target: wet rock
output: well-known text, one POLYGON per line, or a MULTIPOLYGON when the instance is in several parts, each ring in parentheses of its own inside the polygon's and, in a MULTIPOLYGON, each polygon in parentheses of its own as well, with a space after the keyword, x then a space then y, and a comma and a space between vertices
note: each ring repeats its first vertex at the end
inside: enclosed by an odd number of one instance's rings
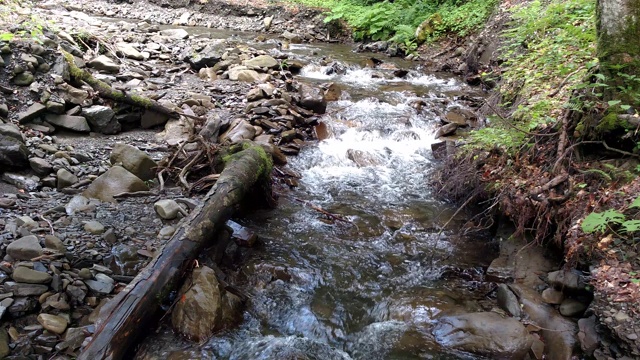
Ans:
POLYGON ((35 235, 28 235, 13 241, 7 246, 6 251, 8 255, 17 260, 29 260, 41 256, 43 253, 43 249, 40 245, 38 239, 35 235))
POLYGON ((135 147, 124 143, 116 143, 111 153, 110 158, 111 165, 119 165, 138 177, 143 180, 150 180, 155 178, 157 164, 149 155, 135 147))
POLYGON ((226 50, 226 48, 224 40, 216 40, 218 41, 213 41, 205 46, 200 52, 193 54, 189 54, 184 60, 189 63, 194 70, 199 70, 205 67, 212 67, 216 65, 222 58, 226 50))
POLYGON ((166 29, 164 30, 159 31, 160 35, 175 39, 186 39, 190 36, 189 35, 187 31, 183 29, 166 29))
POLYGON ((150 110, 146 110, 142 116, 141 121, 141 128, 146 129, 151 128, 155 126, 161 125, 166 123, 169 118, 168 115, 162 114, 150 110))
POLYGON ((588 355, 592 355, 593 353, 598 347, 600 343, 600 339, 597 333, 596 326, 596 316, 591 316, 591 317, 578 320, 578 324, 579 328, 578 337, 581 345, 581 349, 588 355))
POLYGON ((230 220, 225 223, 232 231, 232 239, 240 246, 248 247, 252 247, 258 239, 257 235, 245 227, 233 221, 230 220))
POLYGON ((60 190, 68 187, 78 182, 79 180, 77 176, 65 169, 61 169, 57 171, 57 189, 60 190))
POLYGON ((185 283, 180 291, 181 301, 177 302, 171 318, 173 327, 179 332, 194 341, 201 341, 205 340, 211 336, 214 330, 222 328, 222 294, 214 270, 207 267, 202 267, 194 270, 190 282, 185 283))
POLYGON ((121 42, 116 44, 117 51, 121 53, 124 56, 131 59, 138 60, 144 60, 144 57, 142 53, 137 50, 134 46, 128 43, 121 42))
POLYGON ((95 69, 104 71, 112 73, 118 73, 121 67, 117 64, 110 58, 105 55, 100 55, 87 63, 87 65, 95 69))
POLYGON ((265 142, 259 141, 258 137, 253 141, 260 144, 267 153, 270 154, 275 164, 280 165, 284 165, 288 163, 287 158, 277 146, 269 141, 265 142))
POLYGON ((68 328, 65 335, 64 343, 69 349, 74 350, 80 348, 87 335, 85 328, 68 328))
POLYGON ((352 359, 348 354, 340 350, 334 348, 327 344, 298 336, 278 337, 269 335, 255 340, 248 340, 243 346, 232 349, 230 358, 237 359, 285 359, 308 360, 316 359, 329 360, 348 360, 352 359))
POLYGON ((104 134, 115 134, 119 133, 121 129, 121 125, 115 117, 115 112, 110 107, 95 105, 83 109, 81 113, 87 120, 92 130, 104 134))
POLYGON ((50 174, 53 170, 53 166, 47 161, 41 158, 34 157, 29 159, 29 163, 31 168, 37 175, 42 176, 46 176, 50 174))
POLYGON ((331 83, 327 88, 324 94, 326 102, 327 101, 335 101, 339 100, 342 94, 342 91, 339 85, 335 83, 331 83))
POLYGON ((243 66, 239 66, 228 70, 229 79, 235 81, 250 82, 254 82, 263 81, 264 78, 254 70, 250 70, 243 66))
POLYGON ((50 314, 40 313, 37 318, 38 322, 47 330, 56 334, 62 334, 66 329, 68 324, 67 320, 63 317, 55 315, 50 314))
POLYGON ((300 84, 298 91, 300 95, 300 106, 305 109, 311 110, 318 114, 324 114, 326 110, 327 102, 321 89, 317 88, 304 84, 300 84))
POLYGON ((544 301, 549 304, 555 304, 553 305, 561 304, 564 299, 564 296, 562 292, 554 289, 552 288, 547 288, 542 292, 541 296, 544 301))
POLYGON ((279 66, 279 62, 271 56, 267 55, 260 55, 248 60, 243 61, 243 65, 248 67, 263 68, 276 68, 279 66))
POLYGON ((29 160, 28 160, 30 153, 25 144, 21 141, 13 137, 0 134, 0 167, 3 171, 6 170, 23 168, 29 166, 29 160))
POLYGON ((572 271, 559 270, 559 271, 550 272, 548 275, 548 281, 550 284, 558 289, 564 289, 576 291, 579 290, 584 290, 585 284, 583 280, 580 275, 572 271))
POLYGON ((232 123, 230 127, 225 133, 221 135, 219 139, 221 143, 225 143, 234 144, 239 142, 243 140, 250 140, 254 138, 255 134, 255 128, 247 121, 243 119, 235 119, 232 123))
POLYGON ((524 325, 512 318, 505 318, 496 313, 490 312, 480 312, 440 318, 432 332, 437 342, 443 346, 494 358, 506 358, 515 359, 524 358, 531 346, 532 340, 524 325))
POLYGON ((17 85, 20 86, 28 86, 32 83, 33 83, 35 79, 33 74, 29 71, 25 71, 13 77, 12 82, 17 85))
POLYGON ((46 111, 46 106, 40 103, 36 102, 28 107, 25 111, 18 114, 17 117, 19 124, 23 124, 40 116, 46 111))
POLYGON ((508 285, 504 284, 499 284, 497 291, 497 298, 498 306, 512 316, 518 318, 521 316, 520 304, 515 294, 509 289, 508 285))
POLYGON ((81 116, 64 115, 50 114, 46 114, 45 117, 46 121, 54 125, 62 128, 79 132, 90 132, 90 128, 85 118, 81 116))
POLYGON ((354 162, 358 167, 363 167, 380 165, 382 161, 380 158, 373 154, 360 150, 349 149, 347 152, 347 158, 354 162))
POLYGON ((461 114, 457 112, 451 111, 445 115, 445 118, 447 122, 456 124, 459 126, 467 126, 467 120, 464 115, 461 114))
POLYGON ((575 323, 568 319, 563 317, 552 307, 544 303, 539 294, 535 291, 527 287, 516 284, 510 285, 522 305, 522 309, 532 322, 541 328, 540 332, 546 343, 545 352, 547 356, 550 360, 562 360, 571 358, 574 347, 577 341, 576 336, 577 331, 575 323))
POLYGON ((52 276, 45 272, 39 271, 34 270, 23 266, 19 266, 13 271, 12 278, 17 282, 32 284, 47 284, 51 282, 52 276))
POLYGON ((71 81, 70 80, 70 69, 69 65, 63 56, 57 56, 54 65, 51 70, 53 74, 60 76, 65 82, 71 81))
POLYGON ((88 198, 95 198, 104 201, 114 201, 113 196, 114 195, 126 192, 148 191, 148 186, 140 179, 122 167, 118 166, 113 166, 105 173, 100 176, 90 184, 88 188, 82 194, 88 198))
POLYGON ((186 212, 176 201, 169 199, 158 200, 154 205, 154 210, 162 219, 169 220, 175 219, 179 214, 186 215, 186 212))
POLYGON ((93 291, 100 294, 110 294, 114 287, 115 280, 106 275, 101 273, 95 274, 95 280, 84 280, 85 284, 93 291))
POLYGON ((291 43, 294 44, 298 44, 302 42, 302 38, 300 35, 287 31, 285 31, 281 36, 286 39, 291 43))
POLYGON ((566 299, 560 304, 559 311, 563 316, 572 317, 578 316, 582 314, 586 310, 587 306, 581 302, 574 299, 566 299))
POLYGON ((435 138, 438 138, 455 134, 456 131, 458 127, 458 125, 454 123, 450 123, 439 128, 436 133, 435 138))
POLYGON ((91 221, 87 221, 84 225, 84 230, 89 233, 91 234, 98 235, 105 233, 105 229, 104 225, 97 221, 93 220, 91 221))

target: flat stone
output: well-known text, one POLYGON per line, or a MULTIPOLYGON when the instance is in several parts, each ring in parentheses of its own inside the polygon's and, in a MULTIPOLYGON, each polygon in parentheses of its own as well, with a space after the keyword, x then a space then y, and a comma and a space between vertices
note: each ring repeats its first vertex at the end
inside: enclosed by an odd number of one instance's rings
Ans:
POLYGON ((88 198, 95 198, 104 201, 114 201, 113 196, 120 193, 129 192, 148 191, 149 189, 147 185, 139 178, 127 170, 120 166, 113 166, 106 172, 93 181, 83 193, 84 196, 88 198))
POLYGON ((248 67, 267 68, 275 68, 279 66, 279 62, 271 56, 267 55, 260 55, 248 60, 243 61, 243 65, 248 67))
POLYGON ((189 35, 187 31, 183 29, 166 29, 164 30, 159 31, 160 35, 168 37, 175 39, 186 39, 190 36, 189 35))
POLYGON ((104 225, 97 221, 87 221, 84 226, 84 230, 92 234, 97 235, 104 233, 105 229, 104 225))
POLYGON ((45 117, 46 121, 54 125, 62 128, 79 132, 90 132, 90 128, 85 118, 81 116, 64 115, 50 114, 46 114, 45 117))
POLYGON ((253 82, 264 81, 264 78, 259 75, 255 70, 250 70, 245 67, 238 66, 229 70, 229 79, 234 81, 249 82, 253 82))
POLYGON ((35 235, 29 235, 13 241, 7 246, 6 251, 8 255, 17 260, 29 260, 41 256, 43 253, 43 249, 40 245, 38 239, 35 235))
POLYGON ((38 223, 30 217, 25 215, 21 216, 16 217, 16 225, 23 228, 29 229, 33 229, 37 227, 38 227, 38 223))
POLYGON ((16 282, 34 284, 47 284, 51 282, 52 276, 45 272, 39 271, 34 270, 23 266, 18 266, 12 274, 12 277, 16 282))
POLYGON ((79 181, 78 177, 74 175, 74 174, 63 168, 58 170, 57 175, 57 189, 60 190, 68 187, 75 184, 79 181))
POLYGON ((120 65, 116 64, 113 60, 105 55, 101 55, 88 62, 88 65, 98 70, 102 70, 108 72, 114 73, 118 73, 120 69, 120 65))
POLYGON ((55 250, 61 253, 65 253, 66 251, 66 247, 62 241, 57 237, 53 235, 46 235, 44 241, 45 247, 49 249, 55 250))
POLYGON ((231 238, 239 245, 237 246, 250 247, 254 246, 258 238, 256 234, 251 231, 247 228, 229 219, 226 223, 227 226, 232 229, 232 233, 231 238))
POLYGON ((16 297, 33 296, 38 296, 43 294, 49 290, 49 287, 45 285, 35 284, 22 283, 10 282, 5 282, 5 291, 12 292, 16 297))
POLYGON ((125 57, 136 60, 144 60, 144 57, 142 53, 137 50, 134 46, 128 43, 121 42, 116 44, 117 51, 121 52, 125 57))
POLYGON ((175 219, 180 214, 186 214, 186 212, 176 201, 169 199, 163 199, 154 203, 154 210, 162 219, 169 220, 175 219))
POLYGON ((56 334, 63 334, 67 327, 68 321, 63 317, 55 315, 50 314, 40 313, 37 318, 38 322, 47 330, 56 334))
POLYGON ((84 280, 85 284, 93 291, 100 294, 110 294, 114 287, 114 280, 108 276, 101 273, 95 274, 95 280, 84 280))
POLYGON ((17 141, 24 142, 24 140, 21 132, 19 127, 13 124, 9 123, 0 123, 0 135, 2 135, 16 139, 17 141))
POLYGON ((156 178, 156 170, 157 164, 149 155, 135 147, 124 143, 116 143, 110 156, 110 160, 111 164, 116 164, 120 165, 133 174, 143 180, 150 180, 156 178))

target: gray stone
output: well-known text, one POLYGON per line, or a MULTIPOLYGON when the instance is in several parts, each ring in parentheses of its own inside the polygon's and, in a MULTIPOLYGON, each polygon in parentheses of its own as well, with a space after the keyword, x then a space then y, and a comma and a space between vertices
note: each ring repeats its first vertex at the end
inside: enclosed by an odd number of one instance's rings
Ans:
POLYGON ((34 75, 30 72, 26 71, 21 73, 14 76, 12 80, 14 84, 21 86, 27 86, 31 84, 35 80, 34 75))
POLYGON ((213 67, 219 62, 226 51, 226 47, 223 40, 215 40, 210 43, 206 45, 203 49, 195 54, 188 49, 187 55, 184 60, 190 64, 193 69, 197 71, 203 68, 208 67, 213 67))
POLYGON ((160 35, 175 39, 186 39, 190 36, 189 35, 187 31, 183 29, 166 29, 164 30, 159 31, 160 35))
POLYGON ((44 241, 45 246, 47 249, 51 249, 61 253, 65 253, 66 251, 66 247, 62 241, 57 237, 53 235, 46 235, 44 241))
POLYGON ((509 289, 508 285, 504 284, 499 284, 497 291, 497 298, 498 306, 512 316, 519 318, 521 315, 521 310, 519 302, 517 298, 513 292, 509 289))
POLYGON ((79 132, 90 132, 90 128, 85 118, 81 116, 64 115, 50 114, 46 114, 45 117, 46 121, 54 125, 62 128, 79 132))
POLYGON ((235 119, 232 123, 228 130, 219 137, 221 143, 235 144, 243 140, 250 140, 254 138, 256 129, 247 121, 243 119, 235 119))
POLYGON ((80 89, 74 87, 65 83, 58 85, 58 87, 61 91, 59 94, 61 99, 72 104, 81 105, 87 100, 89 95, 87 91, 80 89))
POLYGON ((95 274, 95 280, 84 280, 85 284, 93 291, 100 294, 110 294, 114 287, 114 280, 108 276, 101 273, 95 274))
POLYGON ((88 268, 82 268, 78 273, 79 277, 84 280, 89 280, 93 278, 93 274, 92 274, 90 269, 88 268))
POLYGON ((105 55, 101 55, 88 62, 88 65, 95 69, 113 73, 118 73, 121 67, 117 64, 110 58, 105 55))
POLYGON ((70 186, 78 182, 79 181, 78 177, 74 175, 74 174, 63 168, 57 171, 57 189, 60 190, 70 186))
POLYGON ((575 272, 567 270, 560 270, 558 271, 550 272, 548 275, 548 279, 549 283, 558 289, 579 290, 584 290, 585 284, 583 280, 580 275, 575 272))
POLYGON ((566 299, 560 304, 559 311, 563 316, 572 317, 578 316, 582 314, 586 310, 587 306, 583 303, 573 299, 566 299))
POLYGON ((439 138, 445 136, 453 135, 456 131, 458 127, 458 125, 454 123, 449 123, 439 128, 436 132, 435 138, 439 138))
POLYGON ((47 108, 43 105, 37 102, 30 106, 24 111, 18 114, 18 123, 23 124, 38 117, 43 114, 47 108))
POLYGON ((117 51, 121 52, 125 57, 136 60, 144 60, 144 58, 143 54, 138 51, 134 46, 128 43, 121 42, 116 44, 117 51))
POLYGON ((186 215, 186 212, 176 201, 169 199, 158 200, 154 205, 154 209, 157 214, 162 218, 167 220, 171 220, 176 218, 179 214, 186 215))
POLYGON ((49 99, 46 103, 46 107, 47 111, 56 114, 63 114, 65 110, 65 103, 64 99, 60 98, 56 98, 58 99, 49 99))
POLYGON ((64 317, 56 315, 42 313, 37 316, 38 322, 47 330, 56 334, 63 334, 67 327, 68 321, 64 317))
POLYGON ((12 277, 16 282, 34 284, 47 284, 51 282, 52 278, 48 273, 31 269, 23 266, 18 266, 12 274, 12 277))
POLYGON ((158 113, 150 110, 146 110, 142 116, 141 121, 141 128, 146 129, 166 123, 169 118, 167 115, 158 113))
POLYGON ((148 191, 149 189, 147 185, 139 178, 120 166, 113 166, 106 172, 93 181, 84 192, 83 195, 89 198, 95 198, 104 201, 114 201, 113 196, 114 195, 126 192, 148 191))
POLYGON ((110 159, 111 164, 116 165, 120 165, 133 174, 143 180, 150 180, 155 178, 156 174, 155 168, 157 167, 157 164, 149 155, 135 147, 124 143, 117 143, 111 152, 110 159))
POLYGON ((2 180, 19 188, 28 191, 33 191, 37 189, 40 185, 38 177, 32 176, 27 176, 19 174, 5 172, 2 176, 2 180))
POLYGON ((104 225, 97 221, 87 221, 84 225, 84 230, 90 233, 95 235, 99 235, 104 233, 105 229, 104 225))
POLYGON ((579 319, 578 322, 579 329, 578 336, 579 342, 580 340, 582 350, 588 355, 592 355, 594 351, 599 347, 600 339, 596 329, 596 316, 590 316, 592 317, 579 319))
POLYGON ((65 335, 65 343, 69 349, 74 350, 79 349, 86 337, 89 332, 84 328, 68 328, 65 335))
POLYGON ((4 118, 8 117, 9 109, 8 110, 8 105, 5 103, 0 103, 0 118, 4 118))
POLYGON ((34 235, 28 235, 13 241, 7 246, 6 251, 8 255, 17 260, 29 260, 41 256, 43 253, 43 249, 39 243, 38 238, 34 235))
POLYGON ((279 66, 279 62, 271 56, 267 55, 260 55, 248 60, 243 61, 243 65, 248 67, 267 68, 271 69, 272 68, 276 68, 279 66))
POLYGON ((513 318, 505 318, 494 312, 480 312, 440 318, 432 332, 437 342, 443 346, 492 358, 522 359, 526 355, 532 344, 532 339, 524 325, 513 318))
POLYGON ((564 296, 562 292, 554 289, 555 288, 547 288, 542 292, 541 296, 544 301, 549 304, 561 304, 564 299, 564 296))
POLYGON ((327 106, 327 102, 321 89, 304 84, 300 84, 299 89, 300 99, 300 103, 299 105, 303 108, 313 111, 318 114, 324 114, 327 106))
POLYGON ((287 31, 285 31, 281 36, 286 39, 291 43, 293 44, 297 44, 302 42, 302 38, 300 35, 287 31))
POLYGON ((34 157, 33 157, 29 159, 30 166, 33 171, 38 175, 42 177, 42 176, 46 176, 50 174, 53 170, 53 166, 47 161, 45 159, 34 157))
POLYGON ((21 142, 24 142, 24 140, 21 132, 18 126, 15 125, 10 123, 5 123, 7 124, 0 123, 0 135, 5 135, 3 136, 11 137, 21 142))
POLYGON ((63 56, 58 56, 52 69, 52 73, 59 76, 66 82, 70 81, 70 69, 69 65, 63 56))
POLYGON ((25 215, 21 216, 16 217, 16 226, 21 227, 29 230, 38 227, 38 223, 30 217, 25 215))
POLYGON ((92 130, 104 134, 118 134, 121 130, 121 125, 115 117, 115 112, 111 108, 106 106, 95 105, 82 110, 81 115, 86 118, 92 130))
POLYGON ((9 337, 7 332, 4 327, 0 327, 0 359, 4 359, 6 357, 10 354, 9 341, 9 337))
MULTIPOLYGON (((17 297, 30 296, 38 296, 43 294, 49 290, 49 287, 45 285, 35 284, 22 283, 10 282, 5 282, 4 286, 6 291, 11 292, 17 297)), ((16 305, 15 302, 12 306, 16 305)))
POLYGON ((27 167, 30 164, 28 159, 30 154, 29 150, 23 142, 13 137, 0 134, 0 168, 4 171, 14 169, 18 169, 27 167))

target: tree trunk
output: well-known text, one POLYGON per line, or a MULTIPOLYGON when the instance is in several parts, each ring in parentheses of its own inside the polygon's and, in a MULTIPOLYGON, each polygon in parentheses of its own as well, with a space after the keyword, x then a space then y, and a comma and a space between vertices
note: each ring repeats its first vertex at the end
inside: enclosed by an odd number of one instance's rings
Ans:
POLYGON ((630 80, 629 76, 640 76, 640 0, 597 0, 596 18, 597 42, 597 55, 599 59, 601 72, 607 76, 607 82, 610 86, 605 92, 605 100, 618 99, 632 106, 637 100, 631 94, 640 90, 640 79, 630 80), (629 91, 621 91, 620 87, 629 88, 629 91))
POLYGON ((219 179, 205 197, 202 204, 189 216, 160 252, 124 290, 112 299, 102 311, 92 339, 79 356, 79 360, 122 359, 141 336, 149 332, 161 303, 184 275, 188 266, 208 244, 217 232, 232 215, 243 198, 256 183, 267 178, 270 174, 272 163, 269 157, 260 146, 245 146, 245 149, 226 158, 226 165, 219 179))

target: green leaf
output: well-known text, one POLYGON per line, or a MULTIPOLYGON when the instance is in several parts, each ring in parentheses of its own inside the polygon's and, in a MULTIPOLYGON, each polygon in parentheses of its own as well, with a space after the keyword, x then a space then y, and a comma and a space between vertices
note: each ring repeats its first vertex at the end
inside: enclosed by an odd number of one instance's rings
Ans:
POLYGON ((608 105, 611 106, 617 105, 617 104, 621 103, 621 100, 610 100, 609 102, 608 100, 608 105))
POLYGON ((640 208, 640 196, 638 196, 629 206, 629 208, 640 208))
POLYGON ((15 35, 12 33, 1 33, 0 36, 0 41, 11 41, 14 37, 15 35))
POLYGON ((622 229, 623 231, 628 233, 633 232, 640 230, 640 220, 630 220, 622 223, 622 229))
POLYGON ((608 224, 613 223, 620 224, 625 221, 625 216, 621 213, 615 210, 609 209, 602 213, 591 213, 586 217, 582 223, 581 227, 584 232, 587 233, 601 232, 605 230, 608 224))
POLYGON ((620 107, 621 109, 626 111, 627 110, 631 108, 631 107, 632 106, 628 105, 624 104, 626 105, 620 105, 620 107))

